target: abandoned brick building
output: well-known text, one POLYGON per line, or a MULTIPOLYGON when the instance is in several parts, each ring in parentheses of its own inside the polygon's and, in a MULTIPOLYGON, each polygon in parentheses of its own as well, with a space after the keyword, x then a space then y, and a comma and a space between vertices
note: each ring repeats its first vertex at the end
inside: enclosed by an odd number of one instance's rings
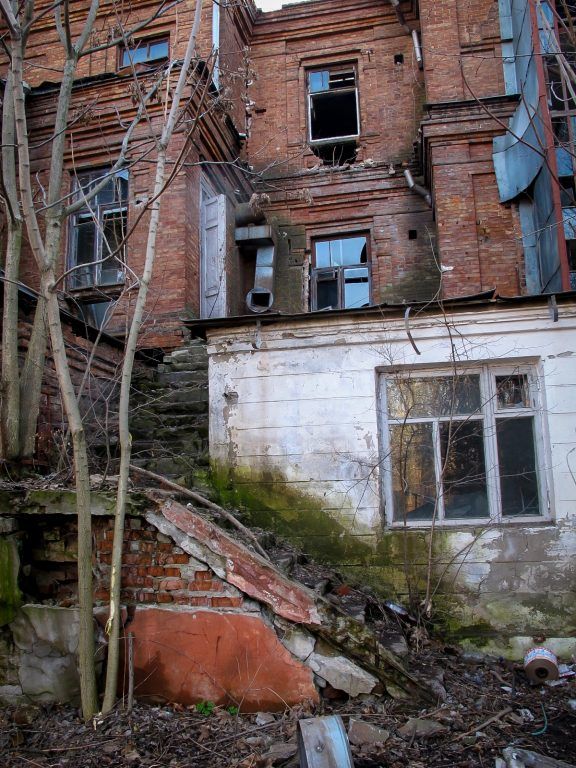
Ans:
MULTIPOLYGON (((574 646, 575 459, 574 358, 576 248, 574 159, 575 101, 567 69, 574 65, 573 4, 557 0, 311 0, 264 14, 248 2, 208 2, 203 6, 196 71, 208 107, 191 140, 180 130, 171 151, 184 161, 162 197, 161 237, 140 348, 163 351, 169 364, 186 359, 190 335, 206 339, 209 361, 209 428, 211 480, 222 499, 244 509, 247 519, 291 538, 305 550, 335 563, 350 578, 396 596, 433 595, 438 612, 457 637, 473 637, 513 656, 543 633, 561 653, 574 646)), ((120 170, 93 207, 79 208, 69 222, 63 265, 62 305, 88 325, 104 328, 105 337, 122 337, 132 301, 126 285, 142 271, 146 235, 137 226, 115 257, 106 258, 144 212, 152 189, 152 167, 141 162, 120 170)), ((187 1, 155 19, 142 35, 112 49, 98 46, 81 62, 68 145, 66 190, 75 196, 111 168, 133 107, 132 84, 180 58, 194 11, 187 1)), ((39 195, 47 167, 58 80, 56 33, 46 16, 29 42, 27 102, 39 195)), ((204 567, 205 594, 191 598, 194 580, 168 588, 159 574, 137 573, 135 560, 131 598, 156 605, 178 602, 169 592, 182 590, 182 604, 242 613, 245 596, 212 565, 204 567)), ((180 537, 152 514, 146 535, 180 537)), ((105 8, 99 28, 102 41, 114 25, 105 8)), ((21 280, 34 289, 37 279, 30 259, 21 280)), ((156 3, 145 1, 129 13, 146 15, 156 3)))
MULTIPOLYGON (((561 145, 571 138, 570 104, 562 95, 563 85, 550 41, 559 23, 544 2, 536 15, 535 3, 382 2, 313 2, 263 14, 248 3, 204 4, 199 46, 207 71, 212 65, 211 50, 218 51, 209 89, 213 104, 188 150, 187 163, 164 194, 161 237, 145 346, 175 346, 181 337, 182 317, 214 318, 264 311, 291 313, 460 297, 494 289, 502 296, 550 293, 570 288, 572 186, 571 157, 561 145), (549 45, 549 55, 509 57, 510 46, 549 45), (245 210, 253 193, 260 194, 260 207, 245 210)), ((147 25, 145 38, 132 40, 133 50, 97 50, 82 60, 74 96, 75 123, 70 131, 68 187, 80 190, 110 167, 131 111, 132 62, 143 77, 168 60, 178 59, 192 11, 186 6, 147 25)), ((107 242, 118 242, 146 203, 150 189, 149 167, 138 162, 118 175, 114 190, 103 190, 94 223, 91 210, 79 210, 69 224, 65 268, 92 264, 107 242)), ((58 73, 55 31, 47 18, 30 40, 28 68, 30 131, 34 139, 33 170, 41 179, 49 158, 49 133, 54 114, 58 73)), ((121 261, 114 258, 70 273, 64 297, 94 325, 105 321, 108 332, 123 332, 123 311, 109 312, 127 277, 121 261)), ((137 227, 122 256, 137 275, 144 246, 137 227)), ((105 17, 99 26, 103 38, 113 23, 105 17)), ((137 12, 144 17, 154 3, 143 3, 137 12)), ((179 153, 185 138, 182 132, 173 152, 179 153)), ((31 272, 23 281, 35 285, 31 272)))

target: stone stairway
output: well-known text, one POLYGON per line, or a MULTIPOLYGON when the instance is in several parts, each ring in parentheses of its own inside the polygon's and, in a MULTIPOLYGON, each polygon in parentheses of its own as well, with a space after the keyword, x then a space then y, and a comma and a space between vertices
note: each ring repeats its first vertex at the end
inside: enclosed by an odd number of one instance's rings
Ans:
POLYGON ((133 384, 134 390, 132 398, 133 405, 130 423, 132 438, 132 463, 177 481, 183 484, 202 488, 205 484, 209 462, 208 439, 208 358, 203 340, 193 340, 185 346, 166 355, 150 380, 138 379, 133 384))

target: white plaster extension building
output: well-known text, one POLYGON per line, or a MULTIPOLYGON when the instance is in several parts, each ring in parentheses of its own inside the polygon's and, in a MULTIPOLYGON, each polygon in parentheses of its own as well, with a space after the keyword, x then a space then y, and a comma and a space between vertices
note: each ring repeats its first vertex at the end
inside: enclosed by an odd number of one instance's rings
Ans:
POLYGON ((430 600, 433 611, 457 637, 474 637, 478 643, 517 655, 538 636, 548 636, 547 644, 562 652, 575 645, 576 603, 574 588, 576 565, 576 305, 573 294, 508 300, 483 297, 433 306, 385 307, 287 316, 271 315, 204 322, 210 360, 210 446, 212 463, 223 496, 244 507, 254 523, 263 522, 300 543, 302 549, 338 563, 348 576, 398 599, 430 600))

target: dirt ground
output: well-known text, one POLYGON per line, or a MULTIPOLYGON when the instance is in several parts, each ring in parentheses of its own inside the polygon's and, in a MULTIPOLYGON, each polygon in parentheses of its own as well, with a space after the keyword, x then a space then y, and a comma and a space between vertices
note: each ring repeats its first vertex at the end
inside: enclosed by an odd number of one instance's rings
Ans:
POLYGON ((297 721, 302 718, 339 713, 347 728, 351 718, 385 729, 390 735, 384 743, 351 745, 355 768, 491 767, 504 748, 513 744, 567 762, 576 762, 576 677, 564 678, 559 685, 531 686, 520 667, 502 660, 482 659, 436 643, 417 652, 413 651, 404 661, 408 668, 433 682, 438 704, 425 710, 410 702, 372 696, 353 701, 338 697, 338 692, 327 688, 321 705, 315 710, 295 709, 279 714, 244 715, 213 707, 209 702, 195 709, 138 702, 131 713, 121 707, 96 723, 83 724, 77 709, 69 707, 24 707, 0 710, 0 767, 5 768, 43 768, 124 766, 154 768, 270 768, 274 766, 299 766, 296 743, 297 721), (413 717, 427 722, 411 722, 402 734, 398 732, 413 717), (436 733, 421 734, 423 729, 436 733))

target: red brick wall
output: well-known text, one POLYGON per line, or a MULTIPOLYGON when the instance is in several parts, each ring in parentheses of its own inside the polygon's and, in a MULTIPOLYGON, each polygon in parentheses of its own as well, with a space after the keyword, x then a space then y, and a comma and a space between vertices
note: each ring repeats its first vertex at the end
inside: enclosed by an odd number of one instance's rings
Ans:
MULTIPOLYGON (((185 553, 167 537, 140 518, 128 518, 124 535, 121 599, 128 603, 147 603, 187 605, 197 607, 228 608, 239 608, 242 604, 242 596, 235 588, 223 582, 207 567, 185 553)), ((94 531, 96 580, 94 597, 96 601, 107 601, 109 597, 107 590, 111 559, 114 519, 107 518, 95 521, 94 531)))
MULTIPOLYGON (((122 357, 122 349, 109 343, 104 337, 95 349, 91 341, 79 333, 64 318, 63 331, 72 380, 78 391, 87 371, 88 361, 91 360, 81 400, 81 411, 91 414, 85 423, 89 451, 104 446, 107 440, 113 439, 117 432, 116 406, 122 357)), ((60 392, 55 370, 48 346, 47 358, 45 364, 40 407, 41 411, 37 429, 37 455, 41 461, 53 464, 65 454, 70 447, 63 449, 63 440, 66 427, 66 420, 60 396, 60 392)), ((32 312, 22 309, 20 314, 19 333, 20 352, 23 356, 28 348, 33 318, 32 312)), ((140 375, 146 375, 145 369, 137 361, 136 370, 140 375)))
POLYGON ((501 58, 498 0, 419 0, 426 83, 426 97, 428 102, 439 102, 497 95, 503 92, 503 72, 501 58))
MULTIPOLYGON (((371 159, 376 161, 397 162, 410 159, 424 96, 422 76, 415 63, 411 38, 403 32, 390 5, 372 0, 331 0, 298 6, 291 6, 275 13, 265 14, 256 21, 252 46, 252 58, 257 80, 250 94, 253 101, 251 131, 248 149, 251 164, 257 169, 267 168, 270 163, 278 164, 268 175, 274 177, 315 165, 318 159, 307 147, 306 68, 354 61, 357 71, 361 130, 359 160, 371 159), (394 54, 404 54, 404 64, 394 64, 394 54)), ((412 24, 417 27, 418 21, 411 17, 412 24)))
MULTIPOLYGON (((244 601, 240 592, 217 577, 206 565, 195 560, 141 517, 127 517, 124 535, 121 600, 128 605, 141 604, 175 605, 227 609, 239 609, 244 601)), ((23 557, 26 564, 31 565, 31 581, 28 585, 29 591, 36 590, 35 597, 53 600, 61 604, 73 604, 77 595, 76 536, 76 522, 71 518, 50 516, 34 522, 34 528, 25 547, 23 557)), ((110 599, 108 593, 114 522, 113 517, 93 517, 93 547, 94 598, 96 605, 105 603, 110 599)))

